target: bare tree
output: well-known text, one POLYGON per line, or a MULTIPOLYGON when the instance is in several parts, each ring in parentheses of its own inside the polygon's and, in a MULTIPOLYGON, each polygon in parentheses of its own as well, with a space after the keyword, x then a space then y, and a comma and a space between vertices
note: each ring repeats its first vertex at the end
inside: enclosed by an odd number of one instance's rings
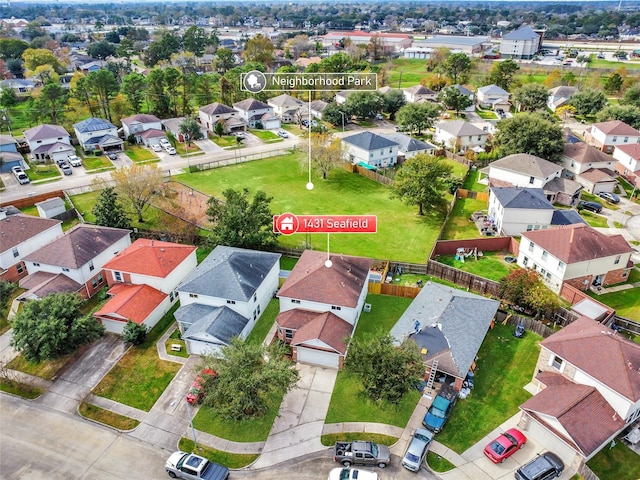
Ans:
MULTIPOLYGON (((333 137, 330 133, 311 133, 311 160, 312 164, 321 174, 323 179, 327 178, 329 172, 339 164, 343 158, 341 139, 333 137)), ((308 142, 306 146, 308 150, 308 142)))
POLYGON ((162 190, 163 184, 163 178, 161 170, 156 165, 148 166, 142 166, 135 164, 128 167, 116 170, 111 173, 111 177, 115 183, 115 189, 122 199, 126 201, 137 214, 139 223, 144 223, 143 213, 152 198, 162 190))

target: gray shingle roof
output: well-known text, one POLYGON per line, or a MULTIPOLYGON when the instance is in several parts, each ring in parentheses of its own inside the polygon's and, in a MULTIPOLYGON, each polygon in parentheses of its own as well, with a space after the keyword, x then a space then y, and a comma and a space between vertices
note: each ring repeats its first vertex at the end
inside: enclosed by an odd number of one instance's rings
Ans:
POLYGON ((397 143, 374 133, 366 131, 341 139, 345 142, 362 149, 369 151, 388 147, 397 146, 397 143))
POLYGON ((271 270, 279 261, 281 254, 249 250, 224 246, 217 246, 207 257, 183 282, 178 291, 246 302, 251 298, 271 270))
POLYGON ((525 25, 516 30, 509 33, 503 36, 503 40, 535 40, 541 36, 532 30, 531 26, 525 25))
POLYGON ((545 178, 563 169, 558 165, 536 156, 528 154, 521 153, 509 155, 490 164, 488 168, 498 168, 528 175, 540 178, 545 178))
POLYGON ((489 85, 478 88, 478 92, 480 92, 484 94, 485 95, 508 95, 509 93, 500 87, 494 84, 490 84, 492 85, 489 85))
POLYGON ((251 98, 249 98, 239 102, 233 104, 234 109, 247 111, 260 109, 271 108, 270 106, 258 100, 251 98))
POLYGON ((86 133, 103 130, 115 128, 115 126, 108 121, 100 118, 92 117, 78 123, 74 124, 74 128, 81 133, 86 133))
POLYGON ((391 330, 391 334, 398 343, 411 336, 419 346, 427 348, 427 359, 449 350, 452 363, 448 362, 455 371, 447 372, 464 379, 475 358, 499 305, 498 301, 486 298, 464 291, 434 283, 428 282, 391 330), (411 335, 416 320, 420 322, 422 331, 416 335, 411 335))
POLYGON ((414 138, 408 135, 400 133, 392 133, 388 134, 383 134, 382 136, 387 139, 393 142, 398 144, 398 149, 403 152, 414 152, 418 151, 431 150, 436 148, 435 146, 427 142, 422 141, 414 138))
POLYGON ((553 205, 548 201, 544 193, 543 189, 539 188, 500 187, 492 187, 491 190, 504 208, 515 208, 549 210, 554 209, 553 205))
POLYGON ((236 112, 232 108, 218 102, 215 102, 202 107, 198 109, 206 114, 211 115, 217 114, 217 115, 236 112))
POLYGON ((463 120, 454 120, 452 121, 444 121, 436 123, 435 127, 440 129, 453 135, 457 137, 464 136, 486 135, 489 133, 479 128, 472 124, 463 120))
POLYGON ((247 324, 249 320, 226 306, 220 307, 198 304, 194 304, 179 307, 176 311, 174 315, 177 321, 184 324, 190 324, 182 337, 183 339, 194 340, 199 340, 217 344, 228 344, 233 337, 239 336, 247 324))
POLYGON ((29 142, 38 140, 42 140, 61 137, 69 137, 68 132, 62 127, 57 125, 43 124, 24 131, 23 134, 24 136, 29 142))
POLYGON ((553 214, 551 222, 551 225, 567 225, 579 223, 588 224, 579 213, 575 210, 556 210, 553 214))

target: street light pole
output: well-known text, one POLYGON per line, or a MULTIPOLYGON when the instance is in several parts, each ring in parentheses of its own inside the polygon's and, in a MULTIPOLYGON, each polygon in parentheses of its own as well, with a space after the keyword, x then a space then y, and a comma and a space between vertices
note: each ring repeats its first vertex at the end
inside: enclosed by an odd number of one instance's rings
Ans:
POLYGON ((197 447, 197 442, 195 430, 193 423, 190 406, 188 402, 185 401, 186 406, 190 425, 192 432, 194 443, 194 451, 197 447))
POLYGON ((341 114, 342 122, 342 131, 344 134, 345 128, 345 113, 341 111, 338 112, 341 114))

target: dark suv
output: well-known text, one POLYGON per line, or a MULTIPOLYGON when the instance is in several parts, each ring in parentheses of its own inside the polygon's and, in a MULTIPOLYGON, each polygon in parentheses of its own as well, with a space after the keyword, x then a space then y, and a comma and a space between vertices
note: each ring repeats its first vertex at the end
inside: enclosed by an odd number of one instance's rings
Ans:
POLYGON ((583 209, 591 211, 596 213, 600 213, 602 210, 602 206, 600 203, 592 201, 581 201, 578 205, 578 209, 583 209))
POLYGON ((559 477, 564 469, 564 464, 558 456, 551 452, 545 452, 534 459, 517 470, 514 475, 516 480, 548 480, 557 477, 559 477))

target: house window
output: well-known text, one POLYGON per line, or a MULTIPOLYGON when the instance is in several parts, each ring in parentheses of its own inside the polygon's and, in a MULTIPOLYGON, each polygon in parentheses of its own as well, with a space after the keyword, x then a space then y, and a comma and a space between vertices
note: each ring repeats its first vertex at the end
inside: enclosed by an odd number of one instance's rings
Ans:
POLYGON ((91 282, 92 286, 93 289, 97 288, 97 282, 96 278, 92 278, 91 282))
POLYGON ((612 142, 615 143, 617 140, 617 136, 615 136, 612 138, 612 142))
POLYGON ((16 247, 15 246, 12 250, 12 254, 14 258, 18 257, 19 255, 18 248, 16 247))
POLYGON ((547 251, 543 251, 542 256, 542 260, 547 260, 548 254, 548 252, 547 251))
POLYGON ((293 330, 287 329, 285 331, 285 339, 290 340, 293 338, 293 334, 294 334, 293 330))
POLYGON ((546 270, 543 268, 541 268, 540 273, 540 274, 544 276, 546 274, 546 270))
POLYGON ((20 274, 24 271, 23 263, 21 262, 16 265, 16 267, 17 273, 20 274))
POLYGON ((563 367, 563 363, 564 363, 563 359, 557 356, 554 356, 552 360, 551 366, 558 370, 558 371, 562 371, 563 367))
POLYGON ((68 272, 70 271, 69 268, 67 268, 63 267, 62 270, 64 272, 68 272))
POLYGON ((532 175, 529 180, 529 184, 533 184, 535 179, 532 175))
POLYGON ((98 284, 102 284, 104 281, 104 279, 102 273, 99 273, 97 277, 98 281, 98 284))
POLYGON ((549 282, 551 279, 551 274, 548 272, 547 271, 546 277, 549 282))
POLYGON ((198 294, 196 294, 190 293, 189 296, 191 298, 198 298, 198 294))
POLYGON ((334 310, 341 310, 341 307, 339 306, 333 306, 332 304, 331 309, 334 310))
POLYGON ((530 241, 529 244, 529 248, 528 248, 530 252, 533 252, 534 248, 534 243, 530 241))
POLYGON ((257 300, 257 293, 254 293, 253 300, 255 303, 257 300))
POLYGON ((626 143, 628 142, 629 137, 627 136, 625 136, 623 142, 626 143))
POLYGON ((234 304, 237 303, 233 300, 226 300, 226 303, 229 304, 234 304))
POLYGON ((93 261, 90 261, 89 264, 89 270, 92 271, 93 271, 95 267, 94 266, 93 261))
POLYGON ((114 271, 113 274, 115 281, 120 282, 124 281, 123 280, 122 273, 118 271, 114 271))
POLYGON ((169 295, 170 301, 171 302, 173 302, 174 298, 174 293, 172 290, 169 295))
POLYGON ((258 314, 262 313, 261 312, 261 308, 259 304, 256 309, 258 314))
POLYGON ((33 266, 38 267, 41 265, 39 263, 33 262, 33 266))
POLYGON ((621 256, 619 255, 617 256, 616 257, 614 261, 614 264, 619 264, 620 262, 621 256))
POLYGON ((299 304, 301 303, 300 300, 295 299, 291 299, 291 303, 295 304, 299 304))
POLYGON ((529 257, 525 256, 523 258, 523 266, 525 266, 526 268, 529 259, 527 258, 529 257))
POLYGON ((628 274, 628 272, 626 271, 624 271, 621 276, 622 278, 626 278, 628 274))
POLYGON ((560 270, 560 271, 564 269, 565 265, 562 261, 559 261, 558 264, 558 270, 560 270))

